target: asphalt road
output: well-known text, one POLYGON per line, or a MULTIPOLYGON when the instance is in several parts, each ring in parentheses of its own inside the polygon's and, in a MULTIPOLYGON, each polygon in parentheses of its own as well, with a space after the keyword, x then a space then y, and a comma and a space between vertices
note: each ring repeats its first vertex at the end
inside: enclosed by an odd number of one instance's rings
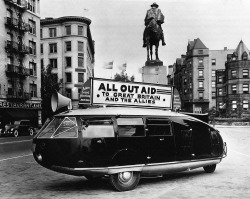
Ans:
POLYGON ((186 172, 170 175, 165 178, 147 178, 141 179, 138 187, 134 190, 126 192, 116 192, 110 187, 106 179, 99 181, 89 181, 82 177, 78 177, 61 174, 46 169, 37 164, 32 157, 30 149, 31 143, 31 137, 9 138, 0 138, 0 198, 52 198, 114 198, 118 199, 123 198, 201 198, 238 198, 242 199, 249 198, 250 194, 250 128, 218 128, 221 132, 223 139, 227 142, 228 148, 228 155, 221 163, 217 165, 217 169, 214 173, 210 174, 205 173, 202 168, 186 172))

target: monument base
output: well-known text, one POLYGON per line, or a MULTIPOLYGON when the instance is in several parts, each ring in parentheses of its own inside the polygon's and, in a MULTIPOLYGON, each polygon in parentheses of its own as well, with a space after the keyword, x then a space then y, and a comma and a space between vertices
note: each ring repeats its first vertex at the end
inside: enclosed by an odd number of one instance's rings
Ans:
POLYGON ((163 62, 159 60, 150 60, 145 62, 145 66, 163 66, 163 62))
POLYGON ((165 66, 163 66, 163 62, 159 60, 151 60, 145 62, 145 66, 142 67, 142 82, 147 83, 160 84, 164 84, 166 85, 168 81, 167 78, 167 67, 165 66))

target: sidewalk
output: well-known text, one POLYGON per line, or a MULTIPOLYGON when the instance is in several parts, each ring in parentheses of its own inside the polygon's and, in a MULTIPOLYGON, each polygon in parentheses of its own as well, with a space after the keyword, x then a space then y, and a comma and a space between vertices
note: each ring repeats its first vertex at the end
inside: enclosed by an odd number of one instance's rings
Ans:
MULTIPOLYGON (((242 126, 228 125, 215 125, 214 128, 250 128, 250 126, 244 125, 246 126, 242 126)), ((209 125, 212 127, 213 127, 213 125, 209 125)))

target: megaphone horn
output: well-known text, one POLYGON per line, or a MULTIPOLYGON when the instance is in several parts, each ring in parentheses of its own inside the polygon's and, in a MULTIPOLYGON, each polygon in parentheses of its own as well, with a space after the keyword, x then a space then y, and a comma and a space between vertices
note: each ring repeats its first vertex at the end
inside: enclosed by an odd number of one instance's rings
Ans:
POLYGON ((72 110, 72 104, 71 99, 64 96, 57 92, 55 92, 52 94, 51 101, 51 107, 53 112, 54 112, 62 108, 67 106, 69 111, 71 108, 72 110))

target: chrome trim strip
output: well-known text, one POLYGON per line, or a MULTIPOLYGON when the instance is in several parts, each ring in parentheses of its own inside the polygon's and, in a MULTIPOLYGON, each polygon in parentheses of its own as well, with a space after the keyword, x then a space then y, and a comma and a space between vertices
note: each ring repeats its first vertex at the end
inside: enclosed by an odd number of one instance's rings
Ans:
POLYGON ((162 163, 140 164, 136 165, 115 166, 107 167, 84 168, 73 168, 57 166, 54 165, 50 167, 50 169, 58 172, 79 176, 83 176, 89 174, 89 175, 93 174, 98 175, 103 175, 119 173, 119 172, 132 171, 142 172, 142 174, 146 174, 171 173, 179 172, 189 170, 214 164, 217 164, 221 162, 221 157, 217 158, 195 160, 185 161, 168 162, 162 163))

